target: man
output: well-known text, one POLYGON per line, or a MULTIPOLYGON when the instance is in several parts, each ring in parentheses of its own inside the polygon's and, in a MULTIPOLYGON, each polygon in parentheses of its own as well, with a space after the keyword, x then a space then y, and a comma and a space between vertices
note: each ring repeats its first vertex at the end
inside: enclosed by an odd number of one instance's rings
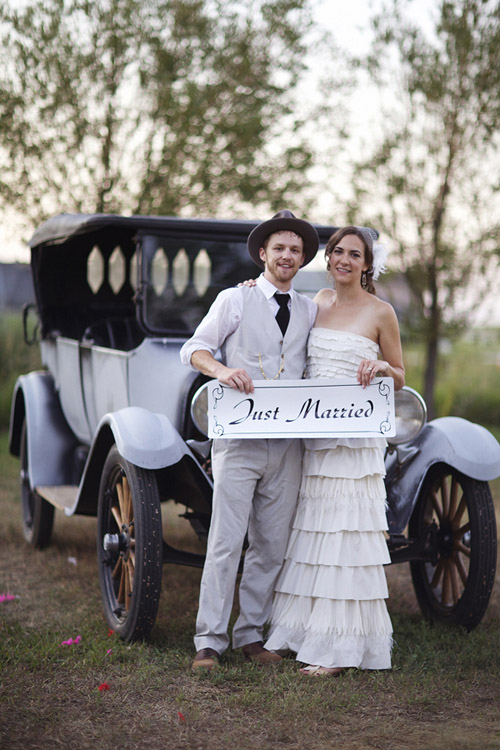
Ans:
MULTIPOLYGON (((263 629, 270 615, 274 584, 282 564, 301 477, 301 442, 293 439, 217 439, 212 444, 212 465, 214 481, 213 509, 201 586, 195 641, 197 651, 192 668, 212 669, 229 643, 227 631, 232 607, 237 573, 246 533, 249 544, 245 557, 239 592, 240 613, 233 631, 233 648, 242 648, 245 657, 263 665, 280 661, 280 656, 263 649, 263 629)), ((284 209, 269 220, 258 225, 249 235, 247 245, 251 258, 264 270, 255 287, 230 288, 220 293, 191 339, 182 346, 181 357, 183 362, 226 385, 246 393, 253 393, 253 379, 301 379, 305 368, 307 338, 316 316, 316 305, 308 298, 293 291, 291 283, 298 270, 314 258, 319 242, 316 229, 284 209), (222 362, 213 357, 220 349, 222 362)))

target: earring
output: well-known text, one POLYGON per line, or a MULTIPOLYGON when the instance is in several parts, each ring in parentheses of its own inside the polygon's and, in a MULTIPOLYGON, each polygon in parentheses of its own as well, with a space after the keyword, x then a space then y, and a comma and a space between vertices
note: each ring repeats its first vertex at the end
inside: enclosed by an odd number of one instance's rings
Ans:
POLYGON ((363 289, 366 289, 367 285, 367 274, 364 270, 361 275, 361 285, 363 289))

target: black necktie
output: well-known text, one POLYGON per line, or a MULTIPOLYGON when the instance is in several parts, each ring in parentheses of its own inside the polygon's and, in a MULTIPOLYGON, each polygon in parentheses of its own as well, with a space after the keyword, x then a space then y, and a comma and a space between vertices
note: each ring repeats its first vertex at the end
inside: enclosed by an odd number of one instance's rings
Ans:
POLYGON ((283 335, 285 335, 289 321, 290 317, 290 313, 288 307, 288 303, 290 298, 290 294, 286 293, 281 294, 279 293, 275 293, 274 296, 279 305, 279 309, 276 315, 276 320, 278 323, 283 335))

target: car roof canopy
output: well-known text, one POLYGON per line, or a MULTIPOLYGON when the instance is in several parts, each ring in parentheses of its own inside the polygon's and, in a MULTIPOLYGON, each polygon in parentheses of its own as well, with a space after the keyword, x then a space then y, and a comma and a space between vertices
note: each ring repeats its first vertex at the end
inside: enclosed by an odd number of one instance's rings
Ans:
MULTIPOLYGON (((138 247, 148 248, 148 257, 143 263, 144 269, 158 246, 165 253, 165 263, 171 267, 175 253, 185 252, 189 269, 185 289, 175 292, 169 279, 169 288, 155 300, 160 320, 149 333, 185 335, 190 332, 205 313, 218 292, 258 273, 246 250, 246 238, 259 221, 202 219, 184 219, 172 217, 126 216, 111 214, 61 214, 51 218, 38 227, 29 242, 31 248, 33 281, 43 337, 59 335, 80 339, 88 327, 113 317, 136 317, 136 298, 137 287, 135 254, 138 247), (193 267, 197 255, 204 247, 210 257, 211 267, 210 282, 202 295, 194 290, 193 267), (89 269, 92 253, 98 254, 102 267, 102 278, 94 286, 89 269), (118 285, 113 285, 111 265, 118 250, 124 277, 118 285)), ((321 241, 325 243, 335 227, 317 226, 321 241)), ((144 326, 147 317, 141 309, 137 316, 144 326)), ((145 293, 154 297, 150 284, 145 293)))
POLYGON ((142 216, 135 215, 127 216, 112 214, 67 214, 63 213, 50 218, 38 227, 29 241, 29 246, 33 248, 44 245, 53 245, 64 243, 73 237, 113 229, 120 232, 125 232, 132 236, 139 230, 145 232, 188 231, 198 234, 211 233, 226 234, 230 236, 246 237, 259 221, 241 220, 185 219, 174 217, 142 216))

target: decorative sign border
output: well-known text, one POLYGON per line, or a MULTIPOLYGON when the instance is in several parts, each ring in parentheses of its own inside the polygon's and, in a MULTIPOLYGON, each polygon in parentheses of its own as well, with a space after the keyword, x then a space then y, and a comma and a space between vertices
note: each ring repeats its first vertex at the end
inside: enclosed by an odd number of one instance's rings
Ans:
POLYGON ((215 380, 207 383, 209 438, 256 438, 271 437, 275 438, 306 437, 391 437, 395 435, 394 383, 392 378, 377 378, 366 388, 351 380, 308 380, 254 381, 255 393, 246 394, 221 384, 215 380))

